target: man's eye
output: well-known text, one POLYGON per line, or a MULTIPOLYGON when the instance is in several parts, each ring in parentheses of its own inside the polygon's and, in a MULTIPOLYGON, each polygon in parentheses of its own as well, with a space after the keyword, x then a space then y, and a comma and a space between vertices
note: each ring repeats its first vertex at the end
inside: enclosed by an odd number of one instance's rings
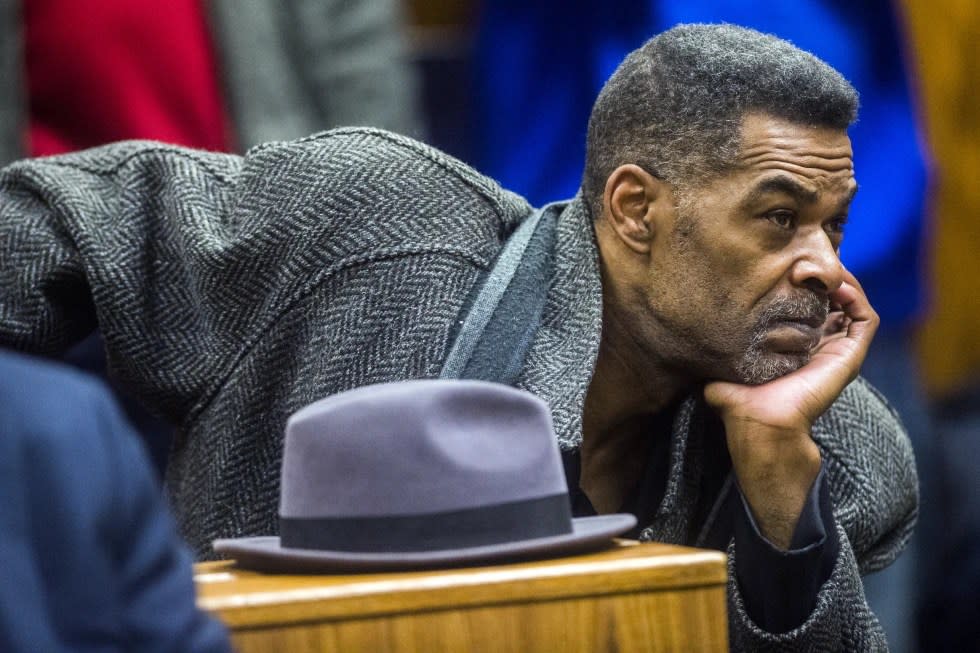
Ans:
POLYGON ((827 228, 830 232, 838 234, 844 233, 846 227, 847 221, 847 217, 840 217, 832 220, 827 224, 827 228))
POLYGON ((765 218, 779 227, 785 229, 789 229, 794 228, 795 216, 792 212, 786 211, 776 211, 765 214, 765 218))

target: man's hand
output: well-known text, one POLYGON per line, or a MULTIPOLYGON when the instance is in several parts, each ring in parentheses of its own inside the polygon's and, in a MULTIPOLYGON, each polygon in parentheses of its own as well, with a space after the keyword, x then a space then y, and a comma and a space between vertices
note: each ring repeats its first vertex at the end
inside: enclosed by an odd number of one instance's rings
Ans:
POLYGON ((845 271, 845 282, 830 297, 832 310, 824 326, 824 335, 805 367, 757 387, 726 382, 711 382, 705 388, 705 398, 718 412, 724 422, 728 446, 739 485, 764 536, 777 547, 787 549, 807 496, 820 467, 820 452, 811 437, 811 426, 857 375, 878 325, 879 319, 854 276, 845 271))

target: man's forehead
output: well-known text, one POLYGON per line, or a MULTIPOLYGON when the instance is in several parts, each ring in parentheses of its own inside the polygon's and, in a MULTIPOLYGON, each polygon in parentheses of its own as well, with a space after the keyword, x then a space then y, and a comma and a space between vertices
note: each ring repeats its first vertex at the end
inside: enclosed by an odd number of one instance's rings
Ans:
POLYGON ((811 166, 829 173, 853 173, 853 151, 846 130, 823 126, 801 124, 767 114, 752 113, 746 115, 742 120, 739 132, 739 152, 737 158, 740 167, 750 167, 771 161, 777 163, 782 160, 791 165, 811 166))
POLYGON ((750 114, 743 119, 740 135, 740 148, 736 163, 737 173, 748 181, 751 194, 785 193, 807 202, 816 202, 823 193, 834 194, 849 202, 857 189, 854 173, 851 143, 844 129, 799 124, 764 114, 750 114))

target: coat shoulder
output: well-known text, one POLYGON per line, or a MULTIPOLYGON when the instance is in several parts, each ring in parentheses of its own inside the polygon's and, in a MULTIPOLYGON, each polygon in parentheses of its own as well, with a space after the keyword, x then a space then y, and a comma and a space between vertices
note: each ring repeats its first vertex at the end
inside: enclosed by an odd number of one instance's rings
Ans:
POLYGON ((501 241, 532 211, 527 201, 457 159, 416 140, 380 129, 360 127, 335 129, 293 141, 263 144, 247 152, 239 193, 238 210, 250 212, 267 208, 267 198, 275 198, 279 223, 315 224, 312 231, 322 231, 325 244, 338 247, 336 254, 361 253, 366 249, 398 248, 419 251, 447 248, 484 263, 495 256, 501 241), (338 235, 356 232, 356 238, 346 243, 338 235))

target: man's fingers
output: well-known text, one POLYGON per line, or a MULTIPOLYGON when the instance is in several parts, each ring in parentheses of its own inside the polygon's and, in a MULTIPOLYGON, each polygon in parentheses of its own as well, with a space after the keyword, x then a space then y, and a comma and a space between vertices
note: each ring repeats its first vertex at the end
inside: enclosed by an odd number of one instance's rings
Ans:
POLYGON ((838 308, 829 312, 823 326, 823 331, 825 335, 828 335, 836 333, 845 329, 849 319, 842 309, 838 308))
MULTIPOLYGON (((866 355, 878 326, 879 319, 858 281, 849 271, 845 270, 845 279, 841 286, 831 294, 830 301, 840 306, 841 321, 839 324, 841 329, 836 338, 828 337, 821 344, 821 348, 828 347, 838 348, 840 345, 832 345, 831 341, 839 339, 850 341, 853 354, 857 354, 855 373, 866 355)), ((828 354, 833 350, 828 349, 828 354)))
POLYGON ((732 403, 732 397, 737 391, 739 386, 730 382, 718 381, 707 383, 703 392, 708 405, 718 408, 732 403))
POLYGON ((878 316, 872 307, 860 284, 853 274, 844 269, 845 278, 841 286, 830 295, 830 302, 839 306, 841 311, 851 320, 851 327, 856 322, 870 322, 873 329, 877 327, 878 316))

